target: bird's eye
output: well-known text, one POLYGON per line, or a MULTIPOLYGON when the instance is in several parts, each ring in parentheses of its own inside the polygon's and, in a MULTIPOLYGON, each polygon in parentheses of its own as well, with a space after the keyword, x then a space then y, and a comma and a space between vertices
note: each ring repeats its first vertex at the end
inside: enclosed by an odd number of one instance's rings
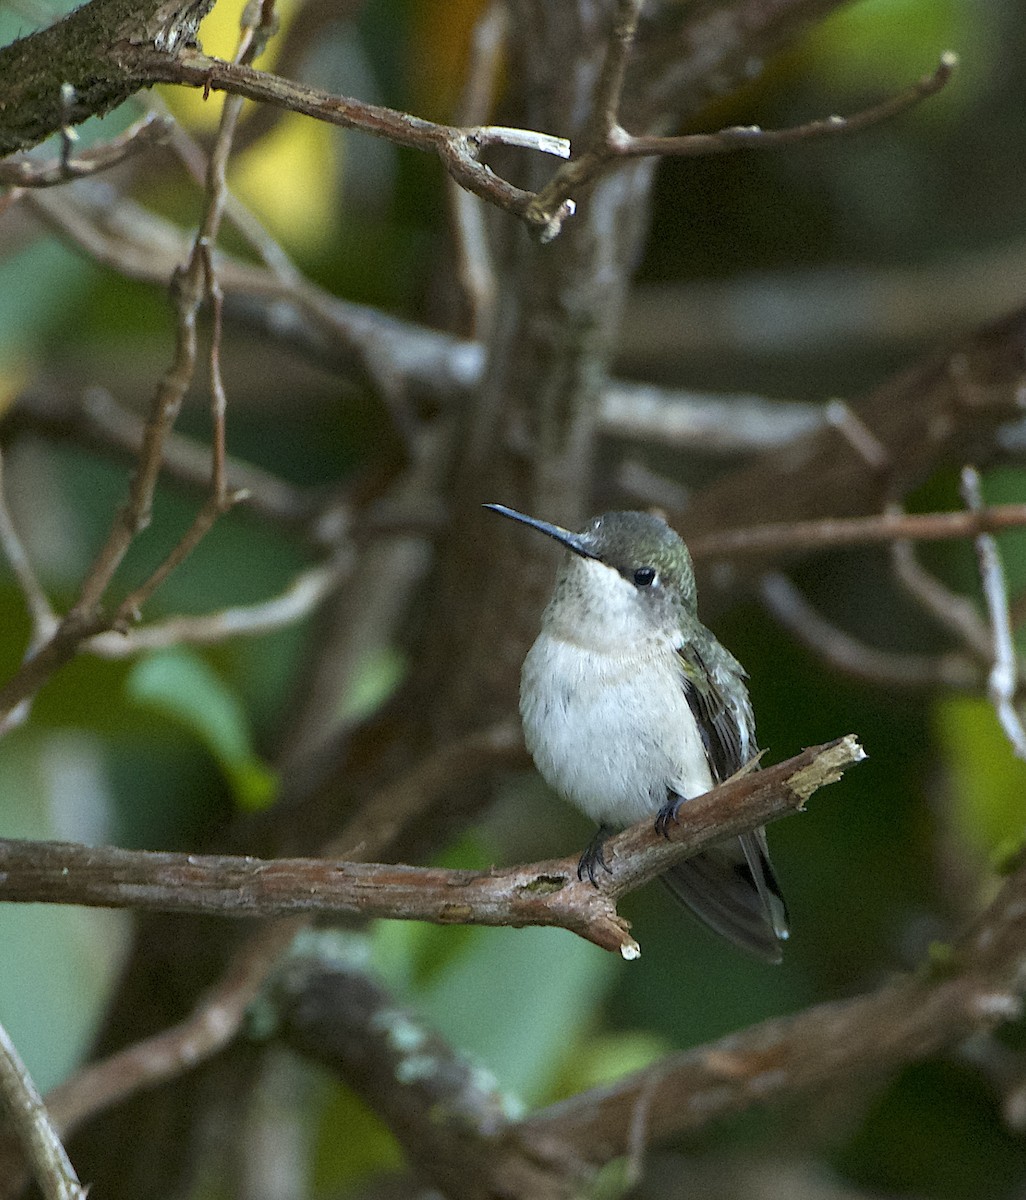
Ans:
POLYGON ((648 587, 656 580, 656 571, 652 566, 639 567, 634 573, 633 578, 635 584, 640 587, 648 587))

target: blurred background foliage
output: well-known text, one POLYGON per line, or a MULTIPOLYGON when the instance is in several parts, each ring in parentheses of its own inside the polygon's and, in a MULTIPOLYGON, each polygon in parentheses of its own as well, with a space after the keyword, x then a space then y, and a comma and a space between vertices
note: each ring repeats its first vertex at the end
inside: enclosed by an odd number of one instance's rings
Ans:
MULTIPOLYGON (((815 30, 745 91, 711 107, 693 128, 755 122, 771 128, 857 108, 930 69, 942 49, 956 49, 964 65, 946 93, 891 124, 845 141, 662 164, 636 302, 627 312, 620 366, 626 375, 690 387, 804 399, 856 396, 944 336, 1001 312, 1025 278, 1023 252, 1026 23, 1019 0, 861 0, 815 30)), ((715 631, 748 668, 762 741, 773 760, 853 730, 871 757, 798 818, 772 828, 771 841, 793 914, 793 938, 780 970, 751 962, 684 919, 657 887, 627 903, 645 955, 630 966, 560 932, 380 925, 370 934, 372 961, 405 1001, 496 1076, 521 1106, 550 1100, 762 1018, 871 987, 945 940, 993 888, 995 863, 1023 840, 1026 764, 1016 761, 983 699, 892 691, 837 677, 750 603, 719 619, 715 631)), ((81 656, 44 688, 29 723, 5 738, 0 755, 0 834, 108 842, 153 849, 199 847, 235 807, 254 808, 270 799, 283 720, 310 641, 307 627, 209 649, 165 651, 124 662, 81 656)), ((433 160, 288 115, 233 162, 231 183, 301 268, 337 294, 461 333, 441 170, 433 160)), ((949 1061, 913 1068, 854 1110, 744 1119, 697 1139, 692 1151, 826 1143, 837 1178, 878 1193, 953 1199, 1026 1194, 1026 1138, 1002 1118, 1002 1094, 981 1068, 949 1061)), ((34 375, 110 387, 121 402, 141 409, 170 356, 172 324, 166 296, 87 261, 14 212, 0 226, 0 412, 34 375)), ((127 940, 127 914, 11 906, 0 910, 0 1016, 43 1089, 65 1077, 84 1054, 127 940)), ((303 485, 341 480, 365 462, 377 439, 381 411, 349 385, 229 327, 225 349, 230 451, 303 485)), ((477 0, 343 0, 301 65, 306 81, 444 120, 457 98, 477 0)), ((126 489, 125 466, 26 435, 6 447, 9 503, 49 594, 66 605, 126 489)), ((226 518, 152 600, 146 616, 206 611, 272 596, 296 574, 306 551, 241 508, 226 518)), ((875 646, 933 649, 944 641, 893 587, 884 553, 822 554, 804 563, 796 578, 823 613, 875 646)), ((533 778, 514 777, 488 819, 447 852, 450 864, 484 865, 570 852, 591 834, 533 778)), ((329 1195, 398 1160, 390 1138, 350 1094, 292 1063, 317 1137, 311 1179, 315 1194, 329 1195)), ((161 559, 190 520, 199 500, 167 486, 158 493, 154 523, 125 563, 125 589, 161 559)), ((132 182, 136 199, 186 227, 196 222, 201 194, 168 159, 146 164, 132 182)), ((0 668, 6 678, 21 659, 29 633, 21 593, 0 568, 0 668)), ((408 647, 395 647, 338 706, 351 712, 379 702, 402 675, 408 647)), ((657 452, 647 462, 691 488, 726 468, 722 456, 657 452)), ((933 546, 922 557, 952 587, 976 593, 971 547, 933 546)), ((220 99, 166 88, 159 96, 200 138, 215 124, 220 99)), ((201 33, 208 52, 231 52, 241 3, 220 0, 201 33)), ((1000 539, 1013 597, 1026 590, 1026 535, 1000 539)), ((1023 500, 1026 478, 1015 465, 988 473, 990 499, 1023 500)), ((54 14, 0 5, 0 39, 6 41, 54 14)), ((921 509, 958 505, 954 478, 932 479, 915 501, 921 509)), ((202 437, 208 424, 200 395, 180 426, 202 437)), ((83 132, 104 136, 136 115, 125 110, 83 132)), ((610 475, 599 483, 599 507, 624 502, 610 475)), ((299 16, 298 0, 279 5, 284 27, 299 16)), ((1018 1053, 1023 1031, 1012 1028, 1003 1043, 1018 1053)))

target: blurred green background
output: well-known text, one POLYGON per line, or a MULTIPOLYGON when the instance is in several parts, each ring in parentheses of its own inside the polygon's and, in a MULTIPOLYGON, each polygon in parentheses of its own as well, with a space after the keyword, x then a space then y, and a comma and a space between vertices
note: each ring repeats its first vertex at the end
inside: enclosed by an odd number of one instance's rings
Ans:
MULTIPOLYGON (((1003 312, 1025 280, 1026 23, 1019 0, 863 0, 819 27, 742 93, 706 112, 693 129, 755 121, 769 128, 856 109, 931 69, 943 49, 957 50, 963 65, 948 90, 899 120, 850 140, 664 164, 621 357, 622 373, 676 386, 807 400, 857 396, 940 339, 1003 312), (738 315, 738 330, 688 323, 711 299, 738 315), (648 302, 669 314, 653 323, 648 302)), ((1014 759, 985 700, 894 691, 836 677, 751 602, 718 620, 715 631, 748 668, 761 739, 773 761, 844 733, 857 732, 870 759, 769 834, 794 921, 784 966, 754 964, 688 921, 656 887, 627 902, 644 955, 627 965, 557 930, 466 930, 383 923, 371 933, 373 961, 398 994, 494 1074, 519 1105, 537 1105, 766 1017, 870 988, 949 938, 995 887, 994 856, 1023 840, 1026 765, 1014 759)), ((82 656, 44 688, 28 721, 0 746, 0 835, 193 848, 236 807, 257 807, 271 793, 278 734, 309 640, 306 626, 213 649, 166 651, 118 663, 82 656)), ((231 180, 303 270, 336 294, 460 333, 441 172, 435 160, 289 117, 236 161, 231 180)), ((697 1152, 819 1146, 837 1179, 876 1193, 971 1200, 1026 1195, 1026 1139, 1004 1120, 993 1074, 956 1059, 915 1067, 854 1108, 797 1121, 792 1112, 722 1125, 687 1148, 697 1152)), ((108 384, 121 402, 140 408, 170 357, 172 323, 165 295, 84 260, 15 208, 0 223, 0 415, 29 379, 108 384)), ((64 1079, 84 1054, 129 936, 126 914, 11 906, 0 909, 0 1015, 42 1089, 64 1079)), ((366 460, 375 435, 376 406, 324 371, 260 349, 229 328, 225 355, 230 450, 302 486, 343 480, 366 460)), ((441 120, 452 112, 476 2, 370 0, 333 24, 307 66, 310 81, 441 120)), ((126 488, 127 469, 75 446, 24 435, 5 446, 8 502, 55 606, 67 605, 126 488)), ((147 607, 147 618, 253 602, 282 590, 305 559, 294 539, 238 509, 223 521, 147 607)), ((815 604, 840 625, 878 647, 932 649, 946 644, 892 584, 885 554, 870 551, 816 556, 795 577, 815 604)), ((446 863, 477 866, 571 852, 591 834, 532 778, 510 778, 492 815, 447 852, 446 863)), ((319 1140, 311 1171, 315 1195, 330 1195, 397 1160, 391 1140, 343 1089, 322 1084, 307 1095, 319 1140), (344 1119, 357 1133, 341 1142, 333 1132, 344 1119)), ((131 552, 119 587, 142 579, 190 521, 198 499, 162 487, 152 527, 131 552)), ((136 198, 188 227, 198 219, 200 192, 164 168, 136 177, 136 198)), ((0 672, 8 677, 25 651, 29 628, 20 591, 0 564, 0 672)), ((976 594, 971 547, 934 546, 922 557, 950 586, 976 594)), ((691 487, 732 465, 721 456, 659 453, 651 464, 691 487)), ((404 669, 399 647, 342 703, 367 705, 386 695, 404 669)), ((201 37, 208 52, 229 50, 240 7, 220 0, 201 37)), ((163 99, 198 131, 210 129, 220 102, 165 92, 163 99)), ((989 499, 1026 499, 1026 476, 1013 464, 986 472, 989 499)), ((1000 538, 1013 598, 1026 587, 1024 534, 1000 538)), ((938 476, 913 501, 922 509, 958 506, 956 479, 938 476)), ((39 15, 0 7, 0 41, 27 31, 39 15)), ((198 397, 180 427, 203 437, 207 418, 198 397)), ((124 111, 84 132, 103 137, 136 114, 124 111)), ((1021 1028, 1001 1037, 1019 1067, 1021 1028)), ((608 483, 597 505, 623 500, 608 483)))

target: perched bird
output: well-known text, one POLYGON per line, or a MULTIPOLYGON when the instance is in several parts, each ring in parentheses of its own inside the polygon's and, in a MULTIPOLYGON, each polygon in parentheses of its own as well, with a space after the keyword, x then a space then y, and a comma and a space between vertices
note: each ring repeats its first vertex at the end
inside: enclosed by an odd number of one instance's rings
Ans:
MULTIPOLYGON (((604 866, 603 843, 608 832, 651 816, 664 835, 683 803, 728 778, 757 755, 752 709, 741 665, 698 620, 695 579, 687 546, 662 518, 640 512, 613 512, 597 517, 579 534, 494 503, 485 507, 550 536, 568 548, 538 635, 523 664, 519 702, 526 744, 542 776, 551 787, 599 823, 599 830, 580 860, 579 875, 592 878, 604 866)), ((720 842, 684 861, 661 876, 672 892, 712 929, 758 957, 778 963, 788 931, 787 911, 767 851, 764 829, 720 842)))

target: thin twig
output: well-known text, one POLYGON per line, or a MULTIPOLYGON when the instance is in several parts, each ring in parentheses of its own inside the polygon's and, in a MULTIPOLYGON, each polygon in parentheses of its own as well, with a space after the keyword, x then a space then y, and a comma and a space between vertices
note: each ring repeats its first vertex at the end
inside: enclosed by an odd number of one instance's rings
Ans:
POLYGON ((315 611, 350 573, 353 555, 347 552, 328 562, 303 570, 277 597, 249 605, 235 606, 199 615, 179 615, 120 632, 99 633, 83 643, 81 651, 105 658, 125 658, 144 651, 180 645, 213 645, 238 637, 256 637, 298 623, 315 611))
MULTIPOLYGON (((220 369, 222 294, 217 282, 211 249, 216 239, 228 198, 227 164, 243 102, 239 96, 226 97, 207 172, 208 205, 186 272, 189 281, 182 288, 192 332, 191 367, 196 362, 195 321, 203 297, 211 303, 213 317, 209 355, 212 424, 211 475, 211 495, 184 535, 147 580, 121 601, 112 623, 117 630, 136 620, 144 603, 201 542, 218 518, 247 495, 244 491, 229 493, 226 487, 226 401, 220 369)), ((272 29, 274 0, 263 0, 259 5, 244 11, 242 34, 234 62, 249 63, 261 50, 272 29)), ((183 399, 184 389, 174 398, 176 413, 183 399)), ((157 467, 159 471, 163 448, 157 448, 157 467)), ((173 417, 164 431, 170 433, 173 417)))
POLYGON ((689 548, 696 559, 718 559, 808 551, 909 539, 920 541, 957 539, 1026 525, 1026 504, 1008 504, 984 508, 978 511, 912 514, 891 511, 870 516, 773 523, 741 529, 719 531, 689 541, 689 548))
POLYGON ((615 30, 608 47, 605 67, 596 92, 596 104, 583 152, 555 173, 549 183, 526 206, 523 215, 542 232, 543 241, 557 235, 566 216, 574 211, 573 195, 605 172, 618 160, 656 156, 698 157, 747 149, 768 149, 831 136, 845 136, 888 121, 944 88, 958 65, 957 55, 949 51, 942 54, 937 68, 897 95, 846 118, 835 116, 780 130, 764 130, 758 126, 729 127, 710 134, 694 134, 675 137, 631 135, 616 122, 625 59, 631 45, 641 5, 634 0, 619 0, 615 30))
MULTIPOLYGON (((174 281, 178 314, 178 344, 174 362, 157 391, 147 423, 139 465, 132 482, 129 500, 89 573, 74 610, 95 609, 136 534, 148 524, 153 497, 161 465, 163 440, 174 425, 185 393, 194 374, 197 355, 196 323, 199 308, 209 288, 209 248, 216 240, 227 196, 225 168, 242 102, 231 97, 225 102, 208 169, 207 182, 208 199, 188 261, 174 281)), ((255 51, 254 25, 244 26, 236 59, 241 66, 255 51)), ((259 6, 255 20, 261 20, 265 6, 259 6)))
POLYGON ((613 26, 607 43, 605 56, 593 99, 589 126, 585 133, 585 150, 609 143, 619 126, 619 115, 627 66, 633 45, 644 0, 618 0, 613 26))
MULTIPOLYGON (((982 532, 974 538, 982 587, 990 619, 993 639, 993 662, 988 679, 988 693, 997 713, 1001 725, 1017 756, 1026 761, 1026 731, 1014 704, 1019 675, 1010 620, 1006 580, 995 540, 990 534, 982 532)), ((962 495, 970 512, 977 515, 985 511, 979 475, 975 468, 965 466, 961 476, 962 495)))
MULTIPOLYGON (((284 283, 299 284, 303 276, 280 243, 271 235, 258 218, 235 194, 229 193, 226 202, 225 216, 278 279, 284 283)), ((157 93, 151 93, 146 101, 156 113, 169 119, 172 128, 167 143, 198 187, 204 186, 208 164, 207 154, 196 139, 178 122, 173 119, 165 102, 157 93)), ((234 144, 238 147, 240 138, 237 131, 234 144)))
POLYGON ((612 148, 622 131, 617 121, 627 66, 644 0, 618 0, 602 66, 595 88, 589 122, 583 137, 583 150, 557 171, 547 185, 528 201, 523 213, 524 218, 534 226, 543 242, 549 241, 558 235, 565 220, 576 212, 577 204, 571 195, 599 176, 612 156, 612 148))
MULTIPOLYGON (((470 334, 476 338, 483 338, 490 327, 497 289, 495 274, 487 232, 486 211, 477 198, 449 178, 447 192, 452 211, 457 273, 470 316, 470 334)), ((507 31, 507 7, 499 0, 491 0, 473 28, 464 92, 455 110, 458 124, 480 123, 485 120, 493 104, 507 31)))
POLYGON ((760 578, 760 597, 775 619, 828 664, 854 677, 878 683, 903 687, 943 687, 974 691, 982 682, 981 673, 972 661, 961 655, 945 654, 932 656, 889 652, 867 645, 828 621, 812 607, 790 579, 780 572, 768 572, 760 578))
MULTIPOLYGON (((237 493, 211 496, 182 538, 147 580, 122 601, 112 616, 104 616, 99 607, 134 538, 148 525, 162 463, 164 443, 173 426, 195 372, 198 351, 197 318, 203 299, 212 295, 210 248, 216 240, 227 199, 226 165, 242 101, 230 96, 225 103, 208 170, 206 207, 186 265, 177 271, 172 281, 177 312, 176 347, 173 362, 156 391, 148 417, 127 503, 119 511, 104 543, 91 564, 80 587, 78 598, 49 641, 0 690, 0 733, 9 727, 19 707, 50 675, 72 657, 83 640, 111 628, 123 628, 135 620, 142 605, 171 572, 188 556, 224 510, 242 497, 237 493)), ((259 5, 246 11, 236 59, 240 67, 260 52, 272 28, 273 0, 265 0, 259 5)), ((215 440, 213 473, 215 481, 224 480, 223 429, 218 433, 217 383, 214 379, 215 440), (218 444, 223 458, 218 466, 218 444)), ((212 366, 217 364, 217 350, 212 351, 212 366)))
POLYGON ((915 545, 911 540, 902 539, 894 542, 890 549, 892 566, 897 579, 911 597, 943 627, 960 640, 976 659, 988 664, 992 657, 992 638, 976 606, 966 598, 953 592, 923 567, 916 556, 915 545))
POLYGON ((890 458, 886 448, 847 402, 835 398, 826 404, 825 409, 826 423, 837 431, 865 463, 868 469, 877 474, 883 474, 891 465, 890 458))
POLYGON ((0 453, 0 546, 23 593, 32 624, 32 636, 30 642, 30 653, 52 636, 57 627, 57 618, 37 577, 29 557, 15 527, 6 499, 2 453, 0 453))
POLYGON ((22 1146, 46 1200, 86 1200, 87 1189, 82 1186, 55 1129, 45 1105, 5 1028, 0 1024, 0 1111, 5 1113, 22 1146))
POLYGON ((123 162, 128 158, 164 141, 170 136, 173 124, 169 118, 153 113, 149 113, 112 140, 90 147, 72 158, 67 152, 67 139, 62 137, 62 153, 56 158, 41 162, 23 155, 0 160, 0 187, 7 186, 23 188, 47 188, 104 171, 123 162))
POLYGON ((940 91, 949 81, 958 65, 958 56, 950 50, 942 54, 935 70, 887 100, 847 117, 834 116, 779 130, 765 130, 758 126, 742 126, 728 127, 711 134, 696 134, 677 137, 633 137, 624 131, 610 150, 618 157, 667 156, 703 156, 743 149, 768 149, 826 137, 844 136, 870 128, 892 119, 940 91))

